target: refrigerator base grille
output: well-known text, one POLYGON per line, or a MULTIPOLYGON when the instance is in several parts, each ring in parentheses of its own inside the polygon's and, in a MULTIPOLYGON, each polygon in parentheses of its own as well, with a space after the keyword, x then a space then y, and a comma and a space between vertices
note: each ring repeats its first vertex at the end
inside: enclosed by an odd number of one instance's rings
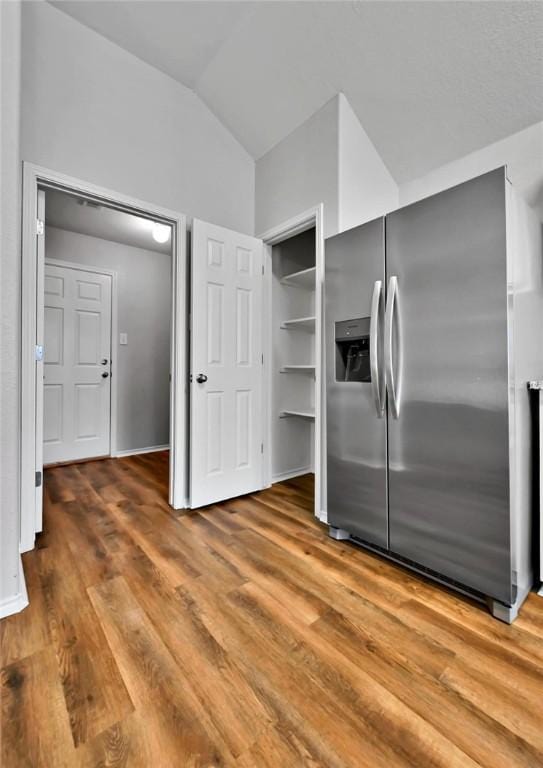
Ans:
POLYGON ((383 556, 399 565, 401 565, 426 577, 482 603, 486 603, 488 599, 486 595, 463 584, 453 579, 451 579, 417 562, 367 541, 355 535, 351 535, 350 540, 362 547, 383 556))

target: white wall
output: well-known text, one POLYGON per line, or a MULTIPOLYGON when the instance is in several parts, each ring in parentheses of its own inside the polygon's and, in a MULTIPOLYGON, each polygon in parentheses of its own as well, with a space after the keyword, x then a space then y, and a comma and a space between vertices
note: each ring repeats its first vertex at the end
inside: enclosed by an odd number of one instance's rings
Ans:
POLYGON ((114 451, 126 451, 169 444, 169 409, 171 256, 56 228, 46 226, 45 247, 46 257, 117 271, 118 317, 118 332, 128 333, 128 345, 120 345, 118 336, 113 339, 117 352, 117 368, 112 373, 116 376, 117 390, 117 441, 114 451))
POLYGON ((338 231, 338 97, 335 97, 256 162, 256 174, 255 232, 259 234, 320 203, 324 203, 324 223, 325 237, 338 231))
POLYGON ((18 2, 0 3, 0 247, 1 251, 0 272, 2 322, 0 336, 1 411, 0 428, 0 615, 19 609, 25 604, 24 580, 20 572, 19 537, 19 517, 17 513, 19 505, 18 471, 19 463, 19 358, 20 328, 18 299, 20 288, 20 191, 19 138, 20 52, 20 24, 21 8, 18 2))
POLYGON ((459 159, 438 168, 423 177, 404 183, 400 187, 400 204, 405 205, 503 165, 507 165, 507 173, 514 187, 537 212, 543 221, 543 121, 490 145, 482 148, 459 159))
POLYGON ((22 127, 21 149, 23 159, 138 198, 251 234, 254 226, 254 161, 194 93, 45 2, 24 2, 23 7, 22 127))
POLYGON ((339 94, 339 190, 338 213, 338 230, 342 231, 378 217, 398 207, 399 199, 398 185, 392 177, 359 121, 344 94, 339 94))

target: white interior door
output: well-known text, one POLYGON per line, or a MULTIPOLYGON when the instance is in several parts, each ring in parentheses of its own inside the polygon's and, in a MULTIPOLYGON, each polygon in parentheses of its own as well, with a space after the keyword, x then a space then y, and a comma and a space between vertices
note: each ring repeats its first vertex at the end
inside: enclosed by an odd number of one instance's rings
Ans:
POLYGON ((112 279, 110 275, 46 263, 44 278, 44 338, 45 344, 43 418, 43 460, 46 464, 110 455, 111 361, 111 319, 112 279))
POLYGON ((263 248, 261 240, 194 219, 192 233, 192 273, 191 398, 190 489, 191 507, 198 507, 254 491, 262 487, 262 445, 264 425, 262 410, 262 270, 263 248))
POLYGON ((44 369, 43 353, 44 343, 44 308, 43 295, 44 289, 45 235, 45 193, 44 189, 37 189, 37 196, 36 270, 36 336, 35 359, 36 363, 35 396, 36 433, 35 450, 35 532, 41 532, 43 528, 43 403, 44 369))

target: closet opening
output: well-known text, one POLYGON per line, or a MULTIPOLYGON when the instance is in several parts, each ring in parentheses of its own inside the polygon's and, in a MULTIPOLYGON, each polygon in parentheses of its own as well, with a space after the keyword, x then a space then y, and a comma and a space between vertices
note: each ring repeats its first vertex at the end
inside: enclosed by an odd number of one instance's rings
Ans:
POLYGON ((316 355, 316 230, 314 226, 272 246, 272 395, 271 399, 272 421, 272 483, 315 472, 316 355))
POLYGON ((292 485, 312 489, 315 517, 326 523, 325 419, 322 369, 323 351, 323 296, 324 248, 323 205, 319 204, 268 230, 260 236, 264 244, 266 293, 264 307, 266 336, 264 356, 267 422, 264 444, 265 474, 269 485, 294 478, 292 485))

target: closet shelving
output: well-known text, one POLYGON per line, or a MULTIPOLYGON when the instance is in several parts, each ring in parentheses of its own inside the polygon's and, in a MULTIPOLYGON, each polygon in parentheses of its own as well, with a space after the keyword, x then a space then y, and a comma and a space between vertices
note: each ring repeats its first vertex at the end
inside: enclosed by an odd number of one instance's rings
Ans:
POLYGON ((314 290, 316 277, 316 267, 314 266, 309 268, 296 271, 283 277, 280 282, 284 285, 290 285, 308 290, 314 290))
POLYGON ((273 350, 272 397, 273 408, 272 413, 272 475, 275 480, 313 471, 315 434, 316 372, 315 364, 316 290, 316 268, 315 229, 311 228, 272 247, 272 346, 273 350))
POLYGON ((282 373, 291 373, 310 374, 315 375, 315 365, 311 364, 308 365, 304 364, 295 364, 293 365, 285 365, 280 369, 282 373))
POLYGON ((282 328, 288 330, 295 330, 304 331, 310 333, 314 333, 315 327, 315 316, 310 316, 306 317, 302 317, 285 320, 282 325, 282 328))
POLYGON ((280 413, 280 418, 294 417, 298 417, 311 420, 314 420, 315 416, 315 411, 290 410, 285 410, 280 413))

